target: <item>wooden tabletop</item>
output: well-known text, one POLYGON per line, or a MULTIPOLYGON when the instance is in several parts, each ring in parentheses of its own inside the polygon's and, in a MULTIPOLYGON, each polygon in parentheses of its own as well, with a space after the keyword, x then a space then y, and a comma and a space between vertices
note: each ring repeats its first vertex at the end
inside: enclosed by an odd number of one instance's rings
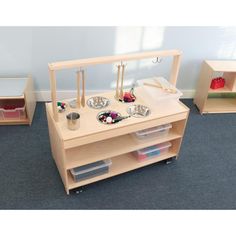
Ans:
MULTIPOLYGON (((85 136, 101 132, 117 129, 128 126, 138 123, 149 121, 154 119, 161 118, 185 112, 189 110, 186 106, 179 101, 174 99, 163 102, 163 101, 157 104, 153 104, 141 86, 135 89, 135 94, 137 98, 134 103, 123 103, 114 99, 115 91, 104 93, 98 95, 108 98, 110 101, 110 105, 103 109, 93 109, 87 106, 87 104, 84 108, 78 109, 72 109, 68 105, 65 112, 59 114, 59 122, 54 122, 60 136, 63 140, 68 140, 85 136), (96 118, 98 113, 105 110, 113 110, 117 112, 121 113, 122 116, 128 116, 127 108, 134 104, 139 104, 144 105, 150 108, 151 114, 144 118, 139 118, 131 117, 120 122, 110 125, 100 123, 96 118), (67 128, 66 114, 71 112, 78 112, 80 115, 80 127, 77 131, 72 131, 67 128)), ((51 117, 53 117, 52 104, 51 102, 46 104, 46 107, 51 117)), ((92 96, 87 96, 86 100, 91 97, 96 96, 94 95, 92 96)))
POLYGON ((15 97, 18 98, 23 96, 26 87, 27 81, 28 78, 0 78, 0 97, 3 98, 15 97))
POLYGON ((210 61, 212 60, 207 60, 206 63, 211 67, 213 71, 226 72, 236 72, 236 61, 222 60, 218 60, 210 61))

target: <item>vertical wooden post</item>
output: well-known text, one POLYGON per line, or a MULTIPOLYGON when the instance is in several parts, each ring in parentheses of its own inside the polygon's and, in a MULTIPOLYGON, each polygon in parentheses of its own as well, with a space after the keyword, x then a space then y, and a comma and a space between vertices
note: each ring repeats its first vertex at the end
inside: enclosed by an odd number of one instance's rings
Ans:
POLYGON ((81 73, 80 69, 76 72, 77 74, 77 108, 80 108, 81 107, 81 103, 80 98, 81 100, 80 95, 80 79, 81 81, 80 77, 80 73, 81 73))
POLYGON ((179 73, 180 63, 181 55, 177 55, 173 57, 172 68, 171 67, 170 83, 173 84, 175 86, 176 86, 178 74, 179 73))
POLYGON ((52 103, 53 111, 53 112, 54 119, 57 123, 59 119, 58 118, 57 104, 56 91, 56 84, 55 71, 50 69, 49 68, 50 78, 51 94, 52 103))
POLYGON ((121 79, 121 86, 120 90, 119 99, 121 99, 123 102, 123 97, 124 95, 123 90, 124 76, 125 65, 122 63, 121 64, 121 68, 122 72, 121 79))
POLYGON ((119 99, 119 91, 120 77, 120 69, 121 65, 116 66, 118 67, 117 75, 116 88, 116 95, 115 96, 118 101, 119 99))

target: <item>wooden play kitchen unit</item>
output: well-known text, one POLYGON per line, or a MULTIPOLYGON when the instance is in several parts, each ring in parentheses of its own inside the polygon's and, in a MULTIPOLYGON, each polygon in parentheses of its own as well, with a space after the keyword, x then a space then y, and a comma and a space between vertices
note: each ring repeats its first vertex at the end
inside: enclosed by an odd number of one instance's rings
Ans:
POLYGON ((36 103, 33 86, 33 82, 31 77, 26 78, 0 78, 0 125, 18 125, 20 124, 31 125, 35 109, 36 103))
POLYGON ((201 114, 206 113, 236 113, 236 61, 204 61, 202 65, 200 76, 198 83, 195 97, 194 102, 198 108, 201 114), (224 85, 218 88, 212 87, 212 82, 217 82, 217 79, 221 82, 224 81, 224 85), (211 81, 215 79, 216 81, 211 81))
MULTIPOLYGON (((49 64, 52 102, 46 104, 47 115, 52 155, 54 159, 65 187, 67 194, 72 189, 120 174, 164 160, 178 156, 189 112, 189 109, 177 99, 172 99, 168 101, 153 104, 147 102, 144 96, 144 91, 142 86, 136 88, 135 93, 137 98, 135 102, 129 103, 120 102, 116 97, 121 92, 113 91, 97 95, 109 99, 110 103, 105 109, 117 112, 127 116, 127 110, 130 105, 138 104, 149 107, 150 113, 148 116, 141 118, 130 117, 114 124, 104 124, 98 121, 97 116, 100 110, 92 108, 86 105, 83 107, 78 103, 80 95, 78 90, 77 102, 77 106, 73 108, 67 105, 64 112, 58 112, 58 103, 56 95, 56 84, 55 71, 65 69, 84 69, 89 66, 110 63, 127 63, 132 60, 139 60, 148 58, 167 57, 173 57, 173 59, 170 76, 170 83, 176 85, 180 62, 181 52, 177 50, 170 50, 168 51, 158 51, 124 55, 102 57, 60 62, 53 63, 49 64), (109 160, 109 170, 107 173, 78 181, 74 179, 71 173, 73 169, 104 160, 109 160), (139 140, 134 138, 134 133, 166 124, 171 128, 167 134, 163 136, 139 140), (142 161, 145 156, 145 152, 141 152, 138 160, 133 153, 138 150, 148 148, 153 145, 162 150, 167 150, 156 157, 142 161), (72 130, 68 129, 66 115, 72 112, 80 113, 80 127, 76 130, 72 130), (159 144, 168 143, 165 145, 159 145, 159 144)), ((88 101, 92 96, 86 96, 84 100, 88 101)), ((81 76, 77 73, 77 80, 81 76)), ((65 103, 68 104, 66 99, 65 103)))

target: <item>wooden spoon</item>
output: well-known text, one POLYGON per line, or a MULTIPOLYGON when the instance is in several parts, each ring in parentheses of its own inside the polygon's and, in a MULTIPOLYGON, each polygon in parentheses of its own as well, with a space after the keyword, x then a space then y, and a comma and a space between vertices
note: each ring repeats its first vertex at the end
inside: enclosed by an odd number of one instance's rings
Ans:
POLYGON ((176 93, 178 92, 174 89, 170 88, 165 88, 162 86, 158 84, 154 84, 146 82, 144 82, 144 85, 150 86, 158 88, 162 88, 161 89, 170 93, 176 93))
POLYGON ((119 89, 120 75, 120 69, 121 65, 116 66, 118 67, 117 77, 116 90, 116 95, 115 96, 118 101, 119 99, 119 89))
POLYGON ((123 99, 123 88, 124 76, 124 72, 125 66, 126 65, 122 64, 122 70, 121 83, 120 93, 119 97, 122 101, 123 99))

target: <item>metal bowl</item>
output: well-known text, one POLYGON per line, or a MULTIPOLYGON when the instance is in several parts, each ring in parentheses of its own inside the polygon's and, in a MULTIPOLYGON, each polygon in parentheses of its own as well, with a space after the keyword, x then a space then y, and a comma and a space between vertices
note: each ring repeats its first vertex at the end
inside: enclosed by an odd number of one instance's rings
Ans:
POLYGON ((77 101, 78 100, 75 99, 71 100, 68 102, 71 109, 72 108, 77 108, 77 101))
POLYGON ((148 117, 146 116, 150 115, 151 112, 149 108, 143 105, 133 105, 129 107, 128 107, 127 111, 129 115, 134 117, 139 118, 148 117))
POLYGON ((120 122, 114 123, 109 123, 111 124, 104 122, 103 123, 100 119, 101 116, 104 115, 106 116, 106 114, 114 112, 117 113, 118 116, 120 116, 122 115, 118 112, 117 112, 110 110, 105 110, 107 111, 102 111, 98 113, 97 118, 98 121, 103 124, 110 125, 119 123, 120 122))
POLYGON ((104 97, 98 96, 94 96, 96 97, 92 97, 87 100, 87 105, 91 108, 97 109, 101 109, 107 107, 110 103, 109 99, 108 99, 104 97))

